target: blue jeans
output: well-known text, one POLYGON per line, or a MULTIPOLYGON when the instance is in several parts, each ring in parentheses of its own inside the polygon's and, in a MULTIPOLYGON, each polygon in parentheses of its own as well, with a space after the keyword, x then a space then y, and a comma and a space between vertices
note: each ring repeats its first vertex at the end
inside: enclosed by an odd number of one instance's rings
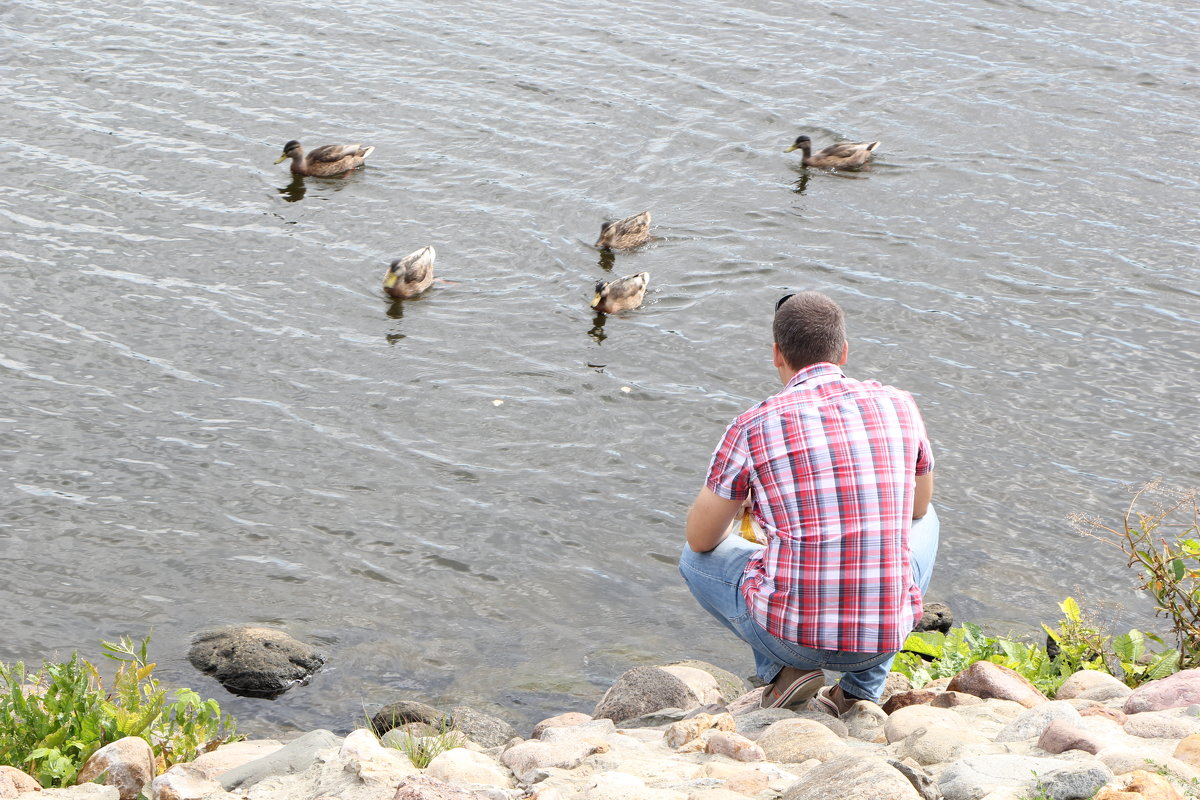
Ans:
MULTIPOLYGON (((746 561, 763 546, 731 534, 714 549, 706 553, 695 553, 686 544, 679 565, 680 572, 693 595, 700 605, 751 647, 754 655, 756 673, 764 682, 771 683, 785 665, 805 670, 820 669, 844 673, 838 683, 845 693, 855 697, 878 701, 896 652, 868 653, 812 649, 775 637, 754 622, 740 589, 746 561)), ((927 591, 938 546, 940 524, 935 510, 931 507, 921 520, 914 520, 910 532, 911 564, 915 580, 924 596, 927 591)))

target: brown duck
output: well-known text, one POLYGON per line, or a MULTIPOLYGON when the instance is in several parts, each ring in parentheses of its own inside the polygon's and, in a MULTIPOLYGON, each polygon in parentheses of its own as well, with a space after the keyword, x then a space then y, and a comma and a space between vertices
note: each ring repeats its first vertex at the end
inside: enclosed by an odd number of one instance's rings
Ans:
POLYGON ((426 246, 403 258, 397 259, 391 263, 383 284, 384 292, 393 298, 402 299, 414 297, 427 289, 433 282, 433 266, 436 255, 433 246, 426 246))
POLYGON ((614 313, 636 308, 642 303, 648 283, 649 272, 642 272, 632 275, 623 277, 611 282, 600 281, 596 284, 595 293, 590 305, 599 312, 614 313))
POLYGON ((353 169, 363 164, 365 158, 372 153, 375 147, 356 144, 342 145, 325 145, 317 148, 306 154, 300 142, 292 140, 284 144, 283 153, 275 164, 291 158, 290 170, 293 174, 305 176, 328 177, 335 176, 353 169))
POLYGON ((602 224, 599 238, 594 246, 600 249, 611 250, 625 250, 635 248, 644 244, 651 239, 649 231, 651 218, 649 210, 636 215, 612 222, 606 222, 602 224))
POLYGON ((874 151, 879 145, 880 141, 866 142, 845 142, 834 144, 813 154, 810 136, 800 135, 785 152, 792 152, 798 149, 803 151, 802 165, 819 168, 854 169, 862 167, 872 156, 874 151))

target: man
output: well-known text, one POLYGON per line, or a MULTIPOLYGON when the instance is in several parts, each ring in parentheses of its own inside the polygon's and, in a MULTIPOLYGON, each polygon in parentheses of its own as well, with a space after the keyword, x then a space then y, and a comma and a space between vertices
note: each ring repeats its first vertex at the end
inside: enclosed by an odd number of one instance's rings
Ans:
POLYGON ((735 418, 713 455, 706 483, 688 513, 680 571, 699 604, 753 648, 757 675, 764 681, 763 707, 813 708, 838 716, 859 700, 879 701, 893 657, 920 617, 938 540, 938 520, 930 505, 933 489, 933 456, 919 410, 910 394, 877 382, 852 380, 841 372, 849 353, 842 310, 831 298, 812 291, 781 298, 773 319, 773 362, 785 389, 735 418), (746 503, 765 534, 765 547, 729 531, 746 503), (822 669, 843 673, 836 686, 825 687, 822 669))

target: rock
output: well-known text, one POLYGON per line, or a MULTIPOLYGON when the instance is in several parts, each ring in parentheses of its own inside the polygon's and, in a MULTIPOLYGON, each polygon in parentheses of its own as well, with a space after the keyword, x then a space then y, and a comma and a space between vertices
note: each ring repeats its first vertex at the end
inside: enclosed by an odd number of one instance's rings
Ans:
POLYGON ((751 690, 727 704, 727 711, 735 716, 747 713, 762 708, 760 703, 762 694, 764 690, 762 686, 751 690))
POLYGON ((825 762, 845 753, 846 746, 838 736, 821 724, 807 719, 796 718, 777 721, 760 735, 756 742, 768 760, 776 762, 801 763, 811 758, 825 762))
POLYGON ((889 672, 879 702, 881 706, 885 705, 888 700, 896 693, 913 689, 910 679, 904 674, 897 672, 889 672))
POLYGON ((1066 679, 1055 694, 1057 700, 1092 699, 1101 701, 1129 695, 1133 691, 1118 679, 1102 671, 1085 669, 1077 672, 1066 679))
POLYGON ((153 779, 156 773, 154 754, 149 744, 139 737, 125 737, 100 748, 88 759, 80 770, 76 780, 77 784, 90 783, 101 777, 103 784, 117 788, 121 800, 135 800, 153 779))
POLYGON ((421 723, 435 729, 451 729, 454 722, 451 716, 427 704, 409 700, 401 700, 387 704, 371 718, 371 725, 377 735, 381 736, 392 729, 413 723, 421 723))
POLYGON ((342 740, 329 731, 318 729, 299 737, 278 750, 225 772, 220 776, 219 781, 227 791, 242 788, 247 788, 268 777, 304 772, 315 760, 318 752, 325 748, 340 746, 342 740))
POLYGON ((738 733, 753 741, 757 739, 769 726, 780 720, 796 718, 796 713, 787 709, 760 709, 755 710, 735 717, 736 729, 738 733))
POLYGON ((23 793, 16 796, 16 800, 118 800, 120 796, 119 790, 115 787, 89 783, 66 788, 55 788, 43 789, 39 791, 23 793))
POLYGON ((858 701, 845 713, 841 715, 840 719, 846 726, 848 735, 857 739, 869 742, 881 742, 886 741, 883 731, 888 716, 881 707, 871 701, 858 701))
POLYGON ((944 691, 936 695, 929 704, 934 707, 943 708, 953 708, 968 705, 977 705, 985 702, 984 699, 974 695, 956 691, 944 691))
POLYGON ((755 743, 737 733, 720 730, 713 730, 707 739, 705 753, 722 755, 740 762, 750 762, 763 761, 766 757, 764 751, 755 743))
POLYGON ((187 656, 192 665, 202 672, 213 677, 232 693, 246 696, 268 698, 276 697, 295 686, 304 684, 325 663, 325 657, 315 649, 276 629, 245 626, 231 626, 196 635, 187 656))
POLYGON ((696 717, 677 722, 668 727, 664 734, 665 741, 671 748, 677 748, 700 737, 706 730, 715 729, 726 731, 736 731, 736 724, 732 716, 728 714, 711 715, 707 714, 702 714, 696 717))
POLYGON ((1079 710, 1081 717, 1087 717, 1094 716, 1103 717, 1114 721, 1119 725, 1123 725, 1128 718, 1125 713, 1117 709, 1113 709, 1100 705, 1090 705, 1079 710))
POLYGON ((1200 732, 1200 720, 1193 717, 1183 717, 1163 712, 1144 712, 1128 716, 1123 726, 1124 733, 1142 738, 1174 739, 1179 740, 1200 732))
POLYGON ((1071 750, 1079 750, 1094 755, 1100 751, 1105 743, 1100 738, 1081 730, 1070 721, 1065 719, 1056 719, 1051 721, 1041 734, 1038 740, 1038 747, 1050 753, 1058 754, 1071 750))
POLYGON ((882 706, 883 711, 889 715, 902 708, 915 705, 929 705, 941 693, 925 689, 912 689, 894 693, 882 706))
POLYGON ((1187 706, 1196 703, 1200 703, 1200 669, 1188 669, 1161 679, 1144 684, 1133 691, 1126 700, 1122 710, 1127 714, 1134 714, 1147 711, 1156 711, 1187 706))
POLYGON ((347 769, 351 769, 365 781, 388 781, 393 776, 403 776, 414 773, 417 769, 406 754, 400 750, 389 746, 384 746, 372 731, 365 729, 357 729, 348 734, 342 742, 338 755, 349 763, 347 769))
POLYGON ((624 672, 608 690, 592 712, 593 718, 606 718, 618 722, 669 707, 689 709, 701 704, 700 700, 682 680, 661 668, 652 666, 639 666, 624 672))
POLYGON ((1200 735, 1192 734, 1182 739, 1177 745, 1173 753, 1173 757, 1193 767, 1200 768, 1200 735))
POLYGON ((453 786, 439 779, 422 774, 406 776, 398 785, 392 800, 486 800, 489 795, 459 787, 453 786))
MULTIPOLYGON (((666 708, 630 719, 621 721, 621 727, 625 729, 663 727, 688 718, 692 715, 692 711, 687 711, 677 708, 666 708)), ((695 711, 701 708, 718 708, 724 710, 724 706, 700 706, 695 711)))
POLYGON ((230 770, 275 752, 284 746, 282 742, 272 739, 266 740, 240 741, 221 745, 217 749, 200 755, 191 762, 192 766, 202 771, 207 778, 217 779, 230 770))
POLYGON ((1142 770, 1137 770, 1130 774, 1122 789, 1107 787, 1100 790, 1095 796, 1094 800, 1183 800, 1183 796, 1164 777, 1142 770))
POLYGON ((484 748, 489 748, 502 746, 519 735, 515 727, 500 718, 467 706, 454 706, 450 711, 453 727, 484 748))
POLYGON ((452 784, 480 784, 512 789, 514 784, 512 773, 493 759, 481 753, 463 748, 455 748, 437 755, 424 770, 425 774, 452 784))
POLYGON ((1160 773, 1166 773, 1169 777, 1182 783, 1189 783, 1195 778, 1200 778, 1200 772, 1188 764, 1173 757, 1163 755, 1153 750, 1147 749, 1112 746, 1101 750, 1095 757, 1116 775, 1126 775, 1138 770, 1153 770, 1160 773))
POLYGON ((943 771, 939 779, 939 787, 947 800, 976 800, 998 790, 1011 790, 1034 791, 1040 787, 1044 794, 1057 800, 1068 800, 1072 798, 1089 798, 1112 777, 1112 773, 1095 761, 1079 762, 1065 762, 1057 759, 1007 755, 989 755, 964 758, 955 762, 943 771))
POLYGON ((597 745, 586 742, 550 742, 531 740, 516 745, 504 751, 500 759, 502 764, 507 767, 523 782, 534 782, 530 780, 540 771, 548 768, 573 769, 581 764, 584 759, 594 754, 599 749, 597 745))
POLYGON ((783 793, 781 800, 923 800, 921 796, 907 778, 883 759, 859 754, 845 754, 817 766, 807 773, 783 793))
POLYGON ((692 692, 699 700, 701 705, 723 705, 727 700, 723 695, 716 679, 713 675, 703 670, 693 667, 676 665, 660 667, 663 671, 680 679, 692 692))
POLYGON ((940 727, 923 727, 915 730, 899 742, 895 751, 897 755, 913 759, 919 765, 926 766, 950 762, 959 759, 965 747, 989 743, 987 739, 969 730, 955 729, 940 727))
POLYGON ((543 720, 536 724, 533 729, 530 738, 533 739, 539 739, 542 733, 546 728, 553 727, 564 727, 576 725, 592 721, 592 717, 586 714, 579 712, 568 712, 563 714, 557 715, 543 720))
POLYGON ((1063 720, 1076 727, 1082 720, 1077 710, 1070 704, 1064 701, 1047 701, 1022 713, 997 734, 995 742, 1016 742, 1039 737, 1053 720, 1063 720))
POLYGON ((892 759, 886 759, 887 763, 908 779, 922 800, 943 800, 943 796, 935 780, 930 774, 919 767, 905 762, 892 759))
POLYGON ((6 765, 0 765, 0 798, 13 798, 22 793, 29 792, 41 791, 42 787, 37 780, 17 768, 6 765))
POLYGON ((209 777, 204 770, 189 764, 175 764, 163 774, 153 779, 151 786, 151 797, 155 800, 200 800, 212 794, 224 791, 221 784, 209 777))
POLYGON ((995 698, 1013 700, 1028 708, 1046 702, 1047 698, 1028 680, 1012 669, 986 661, 977 661, 954 677, 945 688, 949 691, 959 691, 985 698, 995 698))
POLYGON ((688 660, 671 663, 666 667, 689 667, 705 671, 716 680, 722 698, 719 702, 726 704, 743 695, 747 689, 747 683, 735 674, 707 662, 696 660, 688 660))
POLYGON ((687 800, 687 795, 681 792, 648 788, 642 779, 633 775, 617 771, 609 771, 598 775, 584 787, 582 795, 583 800, 687 800))
MULTIPOLYGON (((606 742, 608 737, 616 732, 616 728, 612 721, 607 719, 597 719, 580 725, 555 728, 549 728, 543 732, 541 740, 549 743, 582 742, 596 745, 606 742)), ((648 732, 649 738, 655 739, 660 738, 652 732, 648 732)))
POLYGON ((935 708, 925 705, 917 705, 903 708, 890 715, 884 726, 884 736, 889 743, 902 740, 918 729, 923 728, 929 729, 942 728, 949 730, 964 730, 966 726, 960 717, 952 710, 935 708))
POLYGON ((847 725, 838 718, 833 717, 823 712, 817 711, 811 711, 806 709, 794 713, 794 718, 804 719, 816 722, 829 729, 840 738, 844 738, 849 735, 847 725))
POLYGON ((918 632, 927 631, 937 631, 944 634, 948 633, 953 624, 953 613, 947 604, 939 602, 924 603, 922 616, 913 630, 918 632))

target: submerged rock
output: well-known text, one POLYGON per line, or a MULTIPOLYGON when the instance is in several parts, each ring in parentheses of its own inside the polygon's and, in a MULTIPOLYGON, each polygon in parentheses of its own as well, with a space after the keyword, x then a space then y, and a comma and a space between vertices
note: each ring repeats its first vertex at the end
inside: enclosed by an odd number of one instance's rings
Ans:
POLYGON ((245 626, 231 626, 196 635, 188 654, 188 659, 195 668, 213 677, 232 693, 245 696, 271 698, 278 696, 295 686, 304 684, 325 663, 325 657, 315 649, 276 629, 245 626))

